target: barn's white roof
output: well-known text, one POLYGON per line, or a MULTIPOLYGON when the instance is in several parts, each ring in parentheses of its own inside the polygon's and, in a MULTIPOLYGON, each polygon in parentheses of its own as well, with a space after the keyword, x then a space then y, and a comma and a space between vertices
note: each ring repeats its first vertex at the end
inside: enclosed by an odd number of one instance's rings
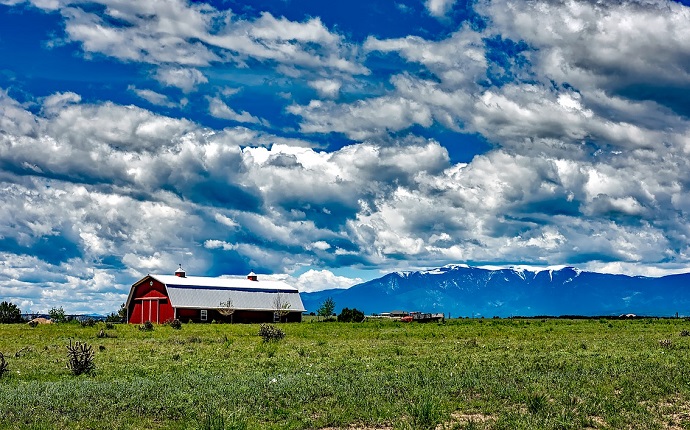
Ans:
POLYGON ((219 308, 221 303, 232 302, 232 308, 238 310, 275 311, 277 302, 287 305, 287 310, 293 312, 304 312, 305 309, 297 289, 281 281, 266 280, 252 281, 242 277, 226 277, 220 278, 191 276, 187 277, 180 277, 172 275, 149 275, 134 285, 136 285, 150 277, 164 284, 167 290, 172 306, 176 308, 202 308, 215 309, 219 308))
POLYGON ((167 289, 172 305, 177 308, 204 308, 215 309, 219 308, 221 303, 231 301, 233 309, 242 310, 273 311, 277 310, 277 302, 287 307, 279 306, 291 312, 305 312, 304 307, 298 292, 289 293, 254 291, 240 291, 229 289, 193 289, 169 285, 167 289))
POLYGON ((236 289, 257 291, 258 290, 292 292, 298 292, 297 289, 282 281, 268 280, 253 281, 249 280, 244 277, 202 277, 194 276, 180 277, 172 275, 156 275, 152 274, 151 277, 168 286, 193 287, 206 287, 236 289))

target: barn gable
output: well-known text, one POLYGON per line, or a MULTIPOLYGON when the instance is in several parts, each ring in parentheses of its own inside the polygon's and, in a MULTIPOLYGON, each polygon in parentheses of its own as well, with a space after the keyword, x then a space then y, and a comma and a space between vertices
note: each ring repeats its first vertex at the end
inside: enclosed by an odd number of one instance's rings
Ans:
POLYGON ((159 323, 165 322, 174 318, 174 310, 170 301, 165 284, 148 275, 132 286, 126 305, 128 312, 127 318, 129 322, 134 322, 141 323, 148 321, 159 323))
POLYGON ((189 277, 179 268, 175 276, 167 275, 148 275, 135 283, 132 287, 126 304, 129 322, 138 324, 148 321, 161 323, 176 318, 186 321, 203 322, 217 320, 225 320, 237 322, 273 322, 278 308, 284 309, 280 316, 283 321, 301 321, 301 315, 305 310, 297 289, 283 282, 266 280, 261 282, 253 272, 248 278, 232 277, 215 278, 207 277, 189 277), (221 303, 229 303, 234 312, 231 317, 220 312, 221 303))

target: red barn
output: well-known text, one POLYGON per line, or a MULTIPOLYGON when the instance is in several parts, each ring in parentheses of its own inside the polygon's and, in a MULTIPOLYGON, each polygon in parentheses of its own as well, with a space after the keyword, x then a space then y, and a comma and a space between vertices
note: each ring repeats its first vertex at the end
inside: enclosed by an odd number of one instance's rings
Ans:
POLYGON ((141 324, 147 321, 162 323, 177 318, 184 322, 204 322, 219 321, 247 323, 284 321, 291 322, 300 322, 305 310, 297 289, 281 281, 265 280, 259 281, 258 276, 252 273, 246 277, 222 277, 218 278, 186 276, 185 271, 180 268, 173 275, 148 275, 133 284, 126 303, 128 323, 141 324))

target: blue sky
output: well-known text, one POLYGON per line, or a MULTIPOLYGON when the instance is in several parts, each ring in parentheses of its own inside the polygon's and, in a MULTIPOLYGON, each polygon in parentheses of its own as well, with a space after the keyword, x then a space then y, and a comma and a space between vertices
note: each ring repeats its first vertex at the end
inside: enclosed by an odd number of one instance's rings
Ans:
POLYGON ((59 305, 72 312, 116 310, 134 281, 147 273, 172 273, 180 262, 190 274, 215 276, 253 272, 280 277, 306 291, 349 286, 382 273, 458 263, 481 265, 573 265, 583 269, 653 276, 689 270, 690 109, 690 8, 679 2, 476 1, 444 0, 377 2, 270 1, 266 2, 0 0, 0 229, 0 298, 18 302, 23 310, 43 311, 59 305))

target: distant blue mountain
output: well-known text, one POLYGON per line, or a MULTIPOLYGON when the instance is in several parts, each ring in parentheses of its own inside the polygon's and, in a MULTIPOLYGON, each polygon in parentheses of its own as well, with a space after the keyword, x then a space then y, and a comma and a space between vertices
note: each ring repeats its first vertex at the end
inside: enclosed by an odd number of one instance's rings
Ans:
POLYGON ((542 315, 556 316, 567 315, 596 316, 630 314, 656 316, 690 315, 690 273, 655 278, 586 272, 570 267, 553 270, 535 270, 512 268, 493 270, 463 265, 450 265, 438 269, 412 272, 397 272, 345 289, 338 289, 300 294, 306 309, 315 313, 326 297, 332 297, 336 304, 336 312, 345 307, 359 309, 368 314, 399 310, 450 313, 452 317, 466 316, 483 317, 537 316, 542 315))

